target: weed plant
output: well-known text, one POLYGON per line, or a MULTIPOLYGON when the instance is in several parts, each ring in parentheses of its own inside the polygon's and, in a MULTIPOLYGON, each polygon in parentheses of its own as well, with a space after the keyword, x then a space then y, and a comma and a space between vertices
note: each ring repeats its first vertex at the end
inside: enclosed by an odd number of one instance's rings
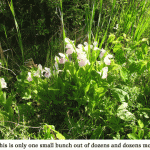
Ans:
MULTIPOLYGON (((150 52, 149 42, 150 32, 150 4, 147 0, 127 1, 123 0, 117 1, 116 0, 108 1, 108 9, 103 9, 103 0, 94 0, 85 7, 86 14, 85 19, 85 26, 80 28, 80 33, 75 34, 67 33, 70 31, 64 26, 63 15, 64 11, 62 1, 60 0, 60 5, 62 29, 62 39, 52 36, 48 43, 46 41, 42 44, 24 46, 22 40, 20 31, 15 14, 12 1, 8 4, 13 15, 18 37, 18 42, 19 46, 16 50, 16 56, 6 55, 5 51, 1 51, 7 59, 1 55, 1 65, 0 104, 0 138, 3 139, 150 139, 150 134, 149 119, 150 115, 149 111, 150 91, 150 52), (42 53, 46 53, 45 63, 41 58, 42 53), (39 58, 34 58, 34 54, 38 52, 39 58), (76 38, 79 34, 81 38, 76 38), (31 55, 34 59, 29 59, 31 55), (18 51, 20 48, 20 54, 18 51)), ((4 30, 7 38, 6 30, 4 30)))

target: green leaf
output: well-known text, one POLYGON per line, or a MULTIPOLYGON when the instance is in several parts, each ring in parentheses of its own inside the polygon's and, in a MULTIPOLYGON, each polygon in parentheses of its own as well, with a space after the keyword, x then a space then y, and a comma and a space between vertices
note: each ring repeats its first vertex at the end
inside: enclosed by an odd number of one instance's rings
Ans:
POLYGON ((55 126, 51 125, 47 125, 47 124, 43 126, 44 128, 45 135, 46 139, 49 138, 47 139, 51 138, 49 139, 55 139, 54 134, 53 136, 53 132, 51 135, 51 130, 55 133, 57 138, 64 140, 65 140, 65 138, 62 134, 55 130, 55 126))
POLYGON ((110 34, 108 39, 107 42, 108 43, 110 43, 114 41, 115 37, 115 35, 114 34, 110 34))
POLYGON ((60 133, 56 131, 55 130, 56 134, 56 137, 61 140, 65 140, 65 137, 60 133))
POLYGON ((134 126, 132 130, 132 133, 136 133, 137 131, 137 126, 134 126))
POLYGON ((150 108, 139 108, 139 110, 148 111, 150 111, 150 108))
POLYGON ((134 140, 139 139, 137 135, 135 133, 131 133, 126 135, 130 138, 128 139, 130 139, 134 140))
POLYGON ((130 73, 137 72, 138 72, 140 68, 139 67, 138 63, 136 61, 132 61, 130 65, 129 64, 129 69, 130 73))
POLYGON ((134 121, 136 119, 134 115, 132 113, 125 109, 124 110, 122 109, 123 110, 119 109, 118 110, 117 116, 123 120, 126 121, 134 121))
POLYGON ((44 139, 55 139, 55 138, 53 134, 52 135, 50 129, 54 128, 53 127, 52 125, 45 125, 43 126, 44 130, 44 139))
POLYGON ((127 70, 126 68, 121 68, 120 71, 121 78, 122 78, 124 82, 128 79, 128 75, 127 70))
POLYGON ((139 72, 140 73, 142 73, 146 70, 147 66, 147 61, 145 60, 143 60, 139 62, 140 67, 139 72))
POLYGON ((95 88, 95 91, 99 94, 104 92, 104 88, 102 87, 98 87, 100 88, 95 88))
POLYGON ((21 98, 26 100, 31 99, 31 94, 26 92, 25 92, 24 96, 21 98))
POLYGON ((128 103, 124 102, 118 107, 119 112, 121 110, 127 109, 126 108, 128 107, 128 103))
POLYGON ((143 42, 146 41, 149 46, 149 42, 148 38, 143 38, 142 40, 143 42))
POLYGON ((93 131, 91 136, 90 139, 99 139, 101 135, 102 134, 105 127, 103 126, 102 128, 101 125, 99 125, 96 130, 93 131))
POLYGON ((130 112, 127 110, 128 104, 129 103, 123 102, 118 108, 117 112, 117 116, 122 119, 126 121, 132 121, 136 119, 134 115, 130 112))
POLYGON ((128 100, 129 98, 129 94, 121 89, 117 88, 112 88, 112 93, 115 98, 119 99, 120 102, 124 102, 126 97, 128 100))
POLYGON ((113 49, 114 54, 115 53, 119 50, 123 48, 122 47, 121 43, 119 43, 115 45, 113 49))
POLYGON ((142 113, 145 118, 149 118, 148 114, 146 112, 142 112, 142 113))
POLYGON ((144 126, 143 122, 140 120, 138 120, 138 124, 140 127, 141 128, 145 127, 144 126))
POLYGON ((28 102, 27 105, 31 106, 32 102, 28 102))
POLYGON ((126 62, 126 58, 124 52, 122 48, 121 48, 117 50, 115 56, 115 58, 119 64, 122 64, 126 62))
POLYGON ((85 90, 85 95, 89 90, 91 83, 89 83, 85 88, 84 92, 85 90))
POLYGON ((142 139, 144 135, 144 130, 142 129, 140 129, 138 133, 139 140, 140 139, 142 139))

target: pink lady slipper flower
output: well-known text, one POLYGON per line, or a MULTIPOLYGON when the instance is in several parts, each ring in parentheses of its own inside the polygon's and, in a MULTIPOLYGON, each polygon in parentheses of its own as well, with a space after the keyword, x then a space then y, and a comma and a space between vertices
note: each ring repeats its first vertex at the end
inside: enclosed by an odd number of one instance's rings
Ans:
POLYGON ((96 40, 93 44, 95 48, 96 46, 97 48, 98 43, 96 40))
POLYGON ((97 73, 101 75, 102 75, 102 80, 103 79, 107 78, 108 67, 104 67, 102 70, 103 74, 103 76, 102 73, 97 71, 97 73))
POLYGON ((31 72, 28 72, 28 76, 27 79, 28 81, 32 81, 33 80, 31 76, 31 72))
POLYGON ((7 88, 7 83, 6 83, 4 78, 0 78, 1 88, 7 88))
POLYGON ((47 78, 49 78, 51 76, 50 69, 50 68, 45 67, 45 71, 43 72, 45 72, 44 76, 47 78))
POLYGON ((86 42, 84 42, 85 47, 87 45, 89 44, 86 42))
POLYGON ((79 66, 81 67, 86 65, 87 64, 91 65, 90 64, 90 63, 88 59, 87 58, 86 52, 85 52, 81 49, 83 48, 82 44, 79 44, 78 47, 77 52, 77 56, 78 54, 77 58, 79 61, 79 66))
POLYGON ((95 50, 101 50, 97 47, 93 47, 95 48, 93 50, 97 51, 95 50))
POLYGON ((76 51, 73 49, 68 49, 66 52, 66 54, 70 55, 71 54, 76 51))
POLYGON ((68 49, 66 52, 66 54, 68 54, 69 61, 73 60, 72 59, 72 53, 75 52, 74 49, 68 49))
POLYGON ((106 49, 105 51, 102 47, 101 52, 99 57, 102 58, 106 51, 106 49))
POLYGON ((37 70, 35 74, 34 72, 34 76, 41 77, 42 73, 43 73, 42 66, 40 63, 38 66, 38 70, 37 70))
POLYGON ((90 63, 88 59, 87 60, 87 56, 86 53, 82 52, 83 53, 78 53, 78 57, 77 58, 79 61, 79 66, 81 67, 86 65, 87 64, 91 65, 90 64, 90 63))
MULTIPOLYGON (((84 49, 87 53, 88 49, 88 45, 87 44, 84 48, 84 49)), ((93 45, 90 45, 90 49, 94 48, 93 47, 93 45)))
POLYGON ((108 54, 104 59, 104 61, 106 65, 110 65, 111 61, 109 58, 113 58, 113 55, 108 54))
MULTIPOLYGON (((83 48, 84 48, 82 44, 78 44, 77 48, 76 49, 77 54, 82 53, 83 53, 83 48)), ((84 53, 85 53, 85 52, 84 51, 84 53)))
POLYGON ((59 71, 58 63, 56 61, 53 67, 54 71, 53 69, 53 73, 55 76, 58 72, 59 74, 60 69, 59 71))
POLYGON ((86 53, 84 52, 80 52, 82 53, 77 53, 78 56, 77 57, 78 60, 86 59, 87 57, 86 53))
POLYGON ((76 46, 72 43, 74 43, 74 41, 70 42, 72 41, 68 38, 65 38, 65 42, 67 43, 66 48, 68 49, 67 52, 68 54, 72 54, 75 50, 74 47, 76 46))
POLYGON ((67 44, 66 47, 67 49, 66 54, 73 54, 71 53, 75 52, 75 50, 72 44, 67 44))
POLYGON ((96 46, 98 46, 98 42, 96 41, 92 44, 94 45, 94 49, 92 49, 96 51, 97 50, 101 50, 96 46))
MULTIPOLYGON (((69 38, 65 38, 65 42, 69 44, 71 44, 71 40, 69 38)), ((72 41, 73 43, 75 42, 73 41, 72 41)))
MULTIPOLYGON (((59 59, 59 63, 62 64, 63 64, 68 61, 65 57, 66 56, 62 53, 60 53, 58 54, 62 57, 59 59)), ((68 54, 67 55, 68 57, 68 54)))
POLYGON ((83 59, 79 60, 79 66, 81 67, 86 65, 87 64, 91 65, 90 64, 90 63, 88 59, 83 59))

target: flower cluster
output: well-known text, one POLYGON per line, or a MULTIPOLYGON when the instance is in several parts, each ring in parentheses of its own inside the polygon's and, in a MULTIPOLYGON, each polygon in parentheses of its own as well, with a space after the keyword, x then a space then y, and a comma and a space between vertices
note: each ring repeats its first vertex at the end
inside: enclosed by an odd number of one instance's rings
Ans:
MULTIPOLYGON (((50 68, 45 67, 45 69, 42 69, 42 65, 40 64, 38 65, 38 69, 36 72, 35 71, 33 76, 39 77, 43 77, 43 76, 47 78, 51 77, 52 74, 50 68)), ((56 67, 56 72, 54 69, 53 74, 59 73, 59 72, 63 70, 58 70, 58 65, 56 61, 55 64, 53 67, 55 70, 56 67), (55 65, 55 68, 54 67, 55 65)), ((28 81, 32 81, 33 80, 31 76, 31 72, 28 72, 28 76, 27 79, 28 81)))
MULTIPOLYGON (((79 66, 82 67, 88 64, 89 65, 90 65, 90 61, 87 58, 88 47, 88 43, 86 42, 84 42, 84 46, 81 44, 78 45, 76 49, 76 46, 75 48, 74 41, 72 41, 68 38, 65 38, 66 46, 66 50, 67 48, 66 54, 60 53, 59 54, 60 57, 56 56, 55 57, 55 63, 53 67, 53 72, 51 72, 50 68, 44 67, 46 68, 42 69, 42 65, 40 64, 38 65, 38 69, 34 74, 33 76, 39 77, 43 77, 43 76, 47 78, 51 77, 52 73, 55 75, 64 70, 59 70, 58 64, 64 64, 65 62, 72 61, 72 54, 75 53, 77 54, 77 58, 79 66), (44 76, 43 74, 44 72, 44 76)), ((101 59, 104 55, 106 51, 102 48, 101 50, 97 47, 98 43, 96 42, 94 42, 93 45, 90 45, 90 48, 96 51, 97 50, 101 51, 99 56, 101 59)), ((108 67, 104 67, 102 70, 102 72, 97 71, 98 74, 102 75, 102 79, 108 78, 107 77, 108 67), (103 71, 103 76, 102 74, 103 71)), ((113 56, 109 54, 104 58, 104 62, 106 65, 110 65, 111 63, 110 57, 111 58, 113 58, 113 56)), ((1 78, 0 80, 2 89, 3 88, 7 88, 7 83, 6 83, 4 78, 1 78)), ((31 74, 31 72, 28 72, 28 76, 27 79, 28 81, 32 81, 33 80, 31 74)))
MULTIPOLYGON (((75 46, 73 43, 73 41, 71 42, 72 41, 67 38, 66 37, 65 42, 67 43, 66 47, 67 49, 66 53, 68 57, 69 54, 69 57, 72 53, 77 52, 78 58, 77 56, 78 62, 80 67, 85 66, 87 64, 91 65, 90 64, 90 63, 88 59, 87 60, 88 44, 89 43, 85 42, 84 43, 85 46, 84 46, 81 44, 78 45, 76 49, 75 46)), ((106 51, 106 49, 105 51, 102 47, 101 51, 97 46, 98 44, 96 41, 92 44, 94 45, 90 45, 90 48, 96 51, 96 50, 100 50, 100 54, 99 56, 101 59, 104 55, 106 51)), ((107 65, 110 65, 111 63, 110 57, 111 58, 113 58, 113 55, 108 54, 104 59, 104 63, 107 65)), ((102 79, 108 78, 107 77, 108 67, 104 67, 102 70, 103 72, 102 79)), ((101 72, 96 72, 99 73, 101 76, 101 72)))
MULTIPOLYGON (((77 54, 77 58, 78 64, 81 68, 82 67, 88 64, 89 65, 90 65, 90 61, 87 59, 88 47, 88 43, 86 42, 84 42, 84 47, 82 44, 78 44, 76 49, 74 42, 75 41, 71 41, 69 38, 65 38, 66 46, 66 50, 67 48, 66 54, 60 53, 58 53, 60 57, 56 56, 55 57, 55 63, 53 67, 56 70, 52 72, 54 74, 58 73, 63 70, 58 70, 58 64, 65 64, 65 62, 72 61, 72 54, 75 53, 77 54)), ((42 67, 39 63, 38 68, 39 69, 35 72, 33 76, 35 76, 39 77, 43 76, 43 73, 45 72, 44 76, 47 78, 49 78, 51 75, 50 68, 45 67, 45 68, 46 69, 42 70, 42 67)), ((94 42, 93 45, 90 45, 90 48, 94 50, 94 51, 99 50, 100 52, 99 58, 100 57, 101 59, 104 55, 106 51, 102 48, 101 50, 97 47, 98 43, 96 42, 94 42)), ((109 54, 104 58, 104 62, 106 65, 110 65, 111 62, 110 58, 113 58, 113 56, 109 54)), ((102 70, 103 73, 102 78, 103 79, 107 78, 108 67, 104 67, 102 70)), ((28 72, 28 76, 27 80, 30 81, 32 81, 31 72, 28 72)), ((98 74, 99 72, 100 76, 102 73, 97 71, 98 74)))

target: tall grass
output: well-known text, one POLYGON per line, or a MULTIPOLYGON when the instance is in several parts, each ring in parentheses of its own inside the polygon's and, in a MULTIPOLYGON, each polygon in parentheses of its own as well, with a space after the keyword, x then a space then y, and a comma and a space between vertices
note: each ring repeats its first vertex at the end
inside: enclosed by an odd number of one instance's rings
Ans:
POLYGON ((23 65, 24 63, 24 55, 22 42, 21 35, 17 21, 15 17, 15 12, 14 11, 13 4, 12 0, 11 1, 11 3, 8 2, 10 9, 14 18, 16 28, 18 37, 19 42, 18 40, 18 43, 21 50, 22 56, 23 65))

